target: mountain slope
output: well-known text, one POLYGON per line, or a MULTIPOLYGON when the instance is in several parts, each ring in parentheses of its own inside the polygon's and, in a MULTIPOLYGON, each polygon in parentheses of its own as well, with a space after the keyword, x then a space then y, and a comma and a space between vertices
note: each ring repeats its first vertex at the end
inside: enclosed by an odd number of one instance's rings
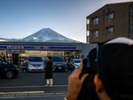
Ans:
POLYGON ((73 42, 71 43, 79 42, 74 40, 73 40, 66 37, 56 32, 49 28, 45 28, 40 30, 39 31, 28 36, 20 40, 20 41, 27 42, 73 42))

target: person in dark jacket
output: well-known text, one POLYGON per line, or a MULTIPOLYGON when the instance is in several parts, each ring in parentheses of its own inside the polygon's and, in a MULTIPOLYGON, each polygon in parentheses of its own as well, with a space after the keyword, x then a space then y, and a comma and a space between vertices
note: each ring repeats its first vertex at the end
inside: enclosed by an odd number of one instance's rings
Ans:
MULTIPOLYGON (((95 75, 93 80, 95 85, 95 91, 98 97, 98 100, 133 100, 133 60, 132 62, 133 56, 133 40, 123 37, 118 37, 118 38, 111 40, 102 45, 97 53, 98 54, 97 59, 98 62, 96 63, 98 64, 97 69, 97 74, 95 75)), ((84 74, 81 76, 83 65, 83 63, 81 63, 79 68, 74 70, 73 73, 69 76, 68 81, 68 89, 67 96, 63 99, 66 100, 77 100, 78 96, 78 95, 84 84, 84 80, 88 77, 86 76, 90 76, 90 74, 84 74)), ((96 100, 92 98, 93 99, 86 99, 89 100, 96 100)), ((84 99, 79 99, 82 100, 86 100, 84 99)))
POLYGON ((48 60, 46 64, 45 70, 45 74, 46 84, 45 86, 50 86, 50 88, 53 84, 53 66, 52 68, 53 64, 51 58, 51 56, 48 56, 48 60))

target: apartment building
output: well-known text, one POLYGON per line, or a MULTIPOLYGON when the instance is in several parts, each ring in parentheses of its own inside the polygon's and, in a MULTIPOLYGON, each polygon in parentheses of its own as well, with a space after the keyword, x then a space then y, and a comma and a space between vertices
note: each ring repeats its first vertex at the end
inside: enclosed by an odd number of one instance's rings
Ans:
POLYGON ((117 37, 127 37, 133 39, 133 2, 122 2, 124 3, 119 3, 107 4, 91 14, 86 17, 86 42, 89 43, 93 43, 104 42, 117 37))

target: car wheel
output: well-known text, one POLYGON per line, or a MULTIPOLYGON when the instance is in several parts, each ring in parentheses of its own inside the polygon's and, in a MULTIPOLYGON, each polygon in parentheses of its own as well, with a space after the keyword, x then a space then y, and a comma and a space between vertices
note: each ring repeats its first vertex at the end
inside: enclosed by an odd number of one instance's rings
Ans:
POLYGON ((11 79, 15 76, 14 75, 13 71, 9 71, 7 72, 6 73, 6 78, 11 79))

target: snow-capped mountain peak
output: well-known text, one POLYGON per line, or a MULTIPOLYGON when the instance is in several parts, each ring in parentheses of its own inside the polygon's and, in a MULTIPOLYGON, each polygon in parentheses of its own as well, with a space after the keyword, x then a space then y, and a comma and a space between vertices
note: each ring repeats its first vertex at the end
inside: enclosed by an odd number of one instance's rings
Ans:
POLYGON ((39 31, 28 36, 20 40, 20 41, 29 42, 79 42, 74 40, 73 40, 66 37, 60 34, 49 28, 44 28, 40 30, 39 31))
POLYGON ((53 30, 49 28, 44 28, 40 30, 24 38, 20 39, 10 39, 0 38, 0 42, 3 41, 10 42, 8 41, 13 42, 49 42, 64 43, 79 43, 81 42, 71 39, 70 39, 64 36, 53 30))

